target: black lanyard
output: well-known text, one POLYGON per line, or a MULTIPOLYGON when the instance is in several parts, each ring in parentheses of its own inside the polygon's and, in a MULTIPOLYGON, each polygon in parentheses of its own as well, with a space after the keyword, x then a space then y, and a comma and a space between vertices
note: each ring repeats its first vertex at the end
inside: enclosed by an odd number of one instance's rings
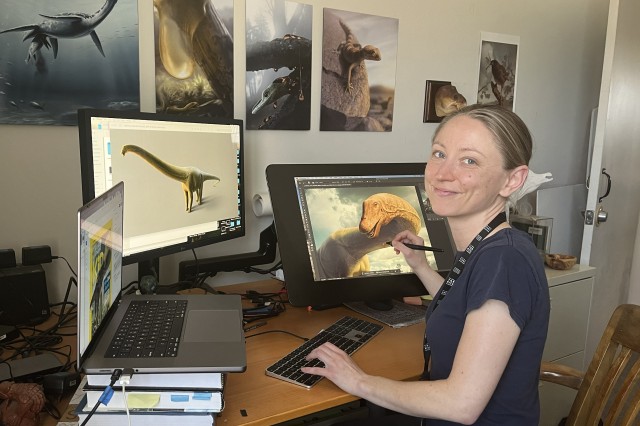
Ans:
MULTIPOLYGON (((454 265, 448 274, 438 294, 431 303, 435 304, 431 312, 432 314, 448 293, 457 279, 461 274, 469 258, 477 246, 491 231, 504 222, 506 222, 506 212, 501 212, 486 226, 480 232, 471 242, 468 246, 458 257, 454 265)), ((429 379, 429 371, 428 366, 431 354, 431 349, 427 340, 427 335, 425 329, 424 343, 423 347, 424 355, 424 369, 422 379, 429 379)))

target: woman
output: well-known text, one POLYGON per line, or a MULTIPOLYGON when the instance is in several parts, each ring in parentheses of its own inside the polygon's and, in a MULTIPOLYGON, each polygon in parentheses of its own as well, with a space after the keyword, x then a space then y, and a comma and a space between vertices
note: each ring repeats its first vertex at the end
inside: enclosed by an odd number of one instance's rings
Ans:
POLYGON ((507 198, 524 184, 532 151, 531 137, 525 125, 517 115, 501 107, 471 105, 445 118, 434 133, 430 158, 425 169, 425 187, 434 212, 447 218, 458 253, 456 263, 446 281, 428 265, 424 254, 407 248, 404 243, 424 244, 423 240, 410 232, 401 232, 392 242, 396 252, 402 254, 434 299, 427 312, 427 324, 424 346, 426 363, 424 381, 400 382, 366 374, 346 354, 328 343, 313 351, 309 357, 321 359, 325 368, 303 368, 304 372, 327 377, 345 391, 403 415, 400 423, 383 418, 379 424, 419 424, 430 425, 460 424, 497 425, 537 425, 539 420, 538 373, 547 331, 549 314, 549 294, 543 264, 528 234, 511 228, 503 216, 507 198))

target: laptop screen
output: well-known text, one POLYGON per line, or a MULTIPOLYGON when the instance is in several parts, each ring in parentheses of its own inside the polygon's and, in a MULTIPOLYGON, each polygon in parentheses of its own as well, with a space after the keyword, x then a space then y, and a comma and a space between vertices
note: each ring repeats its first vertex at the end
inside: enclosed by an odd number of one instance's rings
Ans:
POLYGON ((78 240, 79 244, 78 251, 78 361, 81 358, 110 308, 117 300, 122 287, 123 213, 124 183, 120 182, 79 209, 78 214, 79 229, 78 240))

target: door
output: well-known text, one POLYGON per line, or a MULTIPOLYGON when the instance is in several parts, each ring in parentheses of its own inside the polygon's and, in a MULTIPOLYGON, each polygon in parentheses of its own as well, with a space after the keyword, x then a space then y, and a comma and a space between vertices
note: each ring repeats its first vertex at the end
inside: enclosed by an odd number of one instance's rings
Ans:
POLYGON ((616 306, 626 301, 629 290, 629 280, 640 207, 640 47, 640 24, 640 2, 636 0, 611 0, 609 13, 600 96, 595 129, 586 210, 586 214, 580 262, 597 268, 591 308, 585 360, 589 361, 610 316, 616 306))

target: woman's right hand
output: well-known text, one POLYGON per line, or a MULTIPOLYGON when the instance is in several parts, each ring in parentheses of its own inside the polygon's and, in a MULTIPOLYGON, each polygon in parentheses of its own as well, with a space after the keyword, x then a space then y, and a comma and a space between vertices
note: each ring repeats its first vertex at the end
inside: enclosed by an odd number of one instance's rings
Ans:
POLYGON ((395 236, 391 243, 397 254, 402 254, 408 264, 414 272, 416 272, 423 268, 429 268, 425 252, 408 248, 404 243, 408 243, 420 245, 424 245, 424 239, 416 235, 412 232, 407 230, 399 233, 395 236))
POLYGON ((411 249, 403 244, 406 243, 424 245, 424 240, 410 231, 402 231, 394 237, 391 243, 397 254, 402 254, 410 267, 423 284, 428 293, 432 295, 436 293, 444 281, 443 277, 435 270, 431 268, 428 262, 424 251, 411 249))

